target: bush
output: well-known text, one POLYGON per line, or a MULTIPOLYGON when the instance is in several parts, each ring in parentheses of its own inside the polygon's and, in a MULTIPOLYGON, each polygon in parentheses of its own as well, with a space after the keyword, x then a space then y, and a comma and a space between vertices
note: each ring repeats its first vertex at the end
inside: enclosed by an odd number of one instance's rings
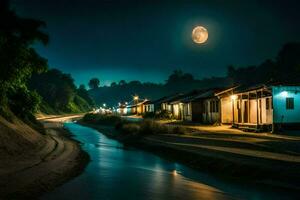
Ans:
POLYGON ((111 125, 115 126, 117 124, 122 122, 122 121, 121 117, 117 115, 107 114, 97 114, 89 113, 85 115, 82 120, 83 120, 83 122, 91 123, 95 124, 104 125, 111 125))
POLYGON ((166 125, 160 124, 152 120, 144 120, 143 122, 139 123, 122 122, 115 128, 121 132, 121 134, 132 135, 141 135, 139 136, 145 135, 164 134, 184 134, 184 129, 180 127, 176 126, 177 127, 171 127, 166 125))
POLYGON ((155 114, 155 118, 162 119, 172 119, 172 113, 170 111, 164 110, 162 110, 156 113, 155 114))
POLYGON ((143 118, 147 119, 148 118, 155 118, 155 113, 153 112, 147 112, 143 114, 143 118))
POLYGON ((123 124, 123 125, 120 130, 122 134, 127 135, 131 135, 135 136, 140 134, 140 126, 138 124, 132 123, 126 123, 128 124, 123 124))

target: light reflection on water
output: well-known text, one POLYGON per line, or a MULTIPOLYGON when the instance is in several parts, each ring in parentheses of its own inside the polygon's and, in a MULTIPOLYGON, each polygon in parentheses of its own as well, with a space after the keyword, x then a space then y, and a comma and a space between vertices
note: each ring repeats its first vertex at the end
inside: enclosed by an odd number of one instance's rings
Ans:
POLYGON ((84 150, 90 155, 91 161, 83 173, 79 176, 51 192, 45 195, 42 199, 70 199, 74 200, 79 199, 128 199, 132 200, 137 199, 181 199, 185 200, 190 199, 251 199, 255 200, 264 199, 283 199, 288 197, 269 192, 257 190, 216 179, 206 174, 198 172, 179 164, 165 160, 150 153, 132 148, 124 148, 122 144, 117 141, 108 138, 95 130, 72 123, 68 123, 64 125, 73 133, 75 139, 81 142, 84 150))

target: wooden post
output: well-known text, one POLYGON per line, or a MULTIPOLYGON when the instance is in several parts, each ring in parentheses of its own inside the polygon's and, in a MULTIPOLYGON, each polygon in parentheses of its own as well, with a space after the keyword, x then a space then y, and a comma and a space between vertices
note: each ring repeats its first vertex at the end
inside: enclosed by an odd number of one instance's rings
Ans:
MULTIPOLYGON (((234 126, 234 100, 235 99, 231 98, 232 104, 232 126, 234 126)), ((232 94, 233 96, 233 92, 232 90, 232 94)))
POLYGON ((256 115, 257 121, 257 125, 256 129, 258 130, 259 126, 259 122, 258 111, 258 102, 259 104, 258 99, 258 93, 256 89, 256 105, 257 103, 256 108, 256 113, 257 111, 256 115))

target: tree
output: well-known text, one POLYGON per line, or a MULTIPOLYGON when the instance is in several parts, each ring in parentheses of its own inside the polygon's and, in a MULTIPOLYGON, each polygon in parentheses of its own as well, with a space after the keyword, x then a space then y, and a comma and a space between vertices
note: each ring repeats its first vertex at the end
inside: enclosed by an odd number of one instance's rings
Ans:
POLYGON ((35 90, 42 96, 43 100, 53 107, 54 109, 67 111, 68 109, 67 108, 70 103, 73 99, 76 94, 76 87, 73 79, 69 74, 65 74, 63 73, 59 70, 55 69, 53 69, 41 74, 34 74, 30 80, 29 83, 29 87, 33 90, 35 90))
MULTIPOLYGON (((37 42, 42 42, 45 46, 48 42, 48 35, 41 31, 41 28, 45 26, 45 23, 41 21, 32 19, 22 18, 16 15, 15 12, 10 9, 8 0, 1 0, 0 4, 0 67, 1 71, 0 76, 0 107, 9 105, 13 111, 18 112, 17 114, 22 111, 19 109, 15 109, 13 106, 22 107, 22 102, 25 109, 27 106, 28 98, 33 98, 32 105, 39 102, 35 101, 36 97, 27 90, 26 82, 33 73, 39 73, 47 70, 47 60, 41 57, 31 46, 37 42), (20 92, 27 98, 18 98, 18 104, 7 104, 10 102, 9 98, 13 98, 17 95, 21 95, 20 92)), ((28 111, 29 116, 32 111, 28 111)), ((26 109, 26 111, 32 109, 26 109)), ((26 112, 21 114, 27 114, 26 112)))
POLYGON ((77 90, 77 94, 82 98, 88 102, 90 106, 94 106, 95 104, 94 100, 91 98, 87 90, 86 89, 85 85, 81 84, 77 90))
POLYGON ((116 82, 112 82, 110 86, 111 87, 116 87, 117 85, 117 83, 116 82))
POLYGON ((89 82, 88 84, 90 88, 91 89, 95 89, 99 88, 100 84, 100 80, 97 78, 92 78, 89 82))
POLYGON ((125 80, 120 80, 119 83, 120 86, 123 86, 127 84, 125 80))
POLYGON ((293 43, 289 43, 285 44, 279 52, 276 59, 277 63, 277 68, 275 69, 277 73, 276 77, 279 81, 283 82, 300 83, 300 78, 299 80, 300 74, 300 44, 299 42, 295 42, 293 43))

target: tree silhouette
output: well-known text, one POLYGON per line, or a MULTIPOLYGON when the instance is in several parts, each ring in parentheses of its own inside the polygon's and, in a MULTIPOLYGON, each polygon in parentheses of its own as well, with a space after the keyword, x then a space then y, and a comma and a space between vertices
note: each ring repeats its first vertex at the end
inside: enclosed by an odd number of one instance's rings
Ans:
POLYGON ((90 88, 91 89, 95 89, 99 88, 100 84, 100 80, 97 78, 92 78, 89 82, 88 84, 90 88))

